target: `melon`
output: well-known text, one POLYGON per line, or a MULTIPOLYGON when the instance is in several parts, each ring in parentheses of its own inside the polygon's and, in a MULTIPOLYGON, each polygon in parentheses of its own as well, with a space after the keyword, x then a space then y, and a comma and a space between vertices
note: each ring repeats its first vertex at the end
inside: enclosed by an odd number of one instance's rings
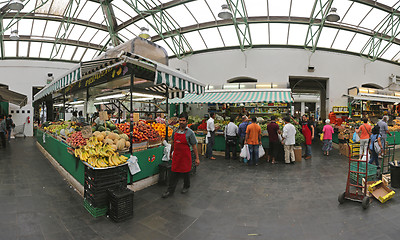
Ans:
POLYGON ((118 150, 121 150, 125 148, 125 141, 126 140, 122 139, 117 142, 117 146, 118 150))
POLYGON ((119 137, 127 141, 129 140, 129 138, 127 134, 122 134, 118 135, 121 136, 119 137))
POLYGON ((98 141, 103 141, 104 140, 104 136, 101 134, 97 134, 99 135, 95 135, 98 141))
POLYGON ((111 145, 114 151, 117 151, 118 150, 117 145, 113 144, 111 145))
POLYGON ((125 147, 129 148, 130 146, 131 145, 129 141, 125 141, 125 147))
POLYGON ((104 144, 113 145, 114 145, 114 144, 113 140, 109 139, 105 139, 104 142, 104 144))

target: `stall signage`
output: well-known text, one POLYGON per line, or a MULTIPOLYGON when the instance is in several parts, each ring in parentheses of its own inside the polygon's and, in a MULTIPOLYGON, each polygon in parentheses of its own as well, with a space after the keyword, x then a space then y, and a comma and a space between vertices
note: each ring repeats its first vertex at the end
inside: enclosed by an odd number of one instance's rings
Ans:
POLYGON ((100 113, 99 111, 99 116, 100 120, 105 121, 109 120, 108 119, 108 115, 106 111, 101 111, 100 113))
POLYGON ((139 113, 133 113, 133 118, 132 116, 133 121, 132 119, 133 122, 138 122, 139 120, 139 113))
POLYGON ((132 74, 132 70, 127 66, 119 65, 118 66, 101 71, 90 77, 76 82, 70 85, 66 88, 66 92, 74 92, 81 89, 98 85, 126 75, 132 74))

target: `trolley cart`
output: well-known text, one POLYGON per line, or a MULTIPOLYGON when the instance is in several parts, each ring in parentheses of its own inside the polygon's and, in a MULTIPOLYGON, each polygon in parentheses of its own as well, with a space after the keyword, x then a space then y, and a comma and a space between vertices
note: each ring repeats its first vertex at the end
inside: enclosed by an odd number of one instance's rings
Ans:
POLYGON ((26 138, 26 136, 24 132, 25 126, 26 123, 22 123, 24 124, 16 126, 15 127, 13 130, 14 136, 16 137, 20 137, 24 136, 22 137, 26 138))
POLYGON ((366 160, 358 160, 358 154, 354 153, 353 155, 353 151, 356 148, 352 148, 348 144, 349 152, 349 167, 346 188, 345 192, 340 194, 338 198, 339 203, 341 204, 348 200, 361 202, 364 209, 368 208, 370 204, 370 199, 367 195, 367 187, 368 189, 367 183, 369 179, 368 165, 368 153, 366 156, 366 160), (362 179, 365 176, 365 186, 363 186, 362 179))
POLYGON ((390 144, 390 146, 386 140, 384 147, 385 146, 384 150, 381 164, 381 168, 379 176, 379 179, 382 179, 382 175, 389 174, 390 174, 390 168, 389 164, 390 162, 394 162, 395 152, 395 136, 394 134, 394 139, 393 144, 390 144))

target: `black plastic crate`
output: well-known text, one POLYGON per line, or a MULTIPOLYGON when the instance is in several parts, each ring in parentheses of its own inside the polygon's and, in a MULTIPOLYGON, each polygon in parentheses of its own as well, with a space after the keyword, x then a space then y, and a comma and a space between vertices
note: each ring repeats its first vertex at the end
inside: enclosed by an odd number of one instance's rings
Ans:
POLYGON ((92 169, 86 166, 85 167, 85 176, 87 176, 91 178, 96 180, 99 179, 107 178, 120 175, 126 174, 126 166, 122 166, 113 168, 103 169, 92 169))
POLYGON ((109 209, 108 214, 112 220, 116 221, 117 222, 123 221, 132 217, 133 215, 133 200, 134 192, 125 187, 125 188, 114 189, 110 189, 108 190, 109 202, 109 206, 108 204, 109 209))
POLYGON ((171 173, 171 163, 167 162, 165 162, 160 164, 159 165, 159 178, 158 183, 162 185, 167 185, 169 182, 170 177, 171 173))
POLYGON ((90 182, 85 180, 84 183, 84 188, 85 190, 88 189, 92 191, 94 193, 100 192, 104 192, 106 193, 108 189, 117 188, 126 187, 127 185, 126 179, 121 179, 119 180, 109 184, 100 186, 94 185, 90 182))
POLYGON ((108 186, 118 183, 122 183, 127 182, 127 176, 120 176, 112 178, 104 179, 97 181, 95 181, 90 178, 85 176, 84 181, 85 184, 91 187, 100 188, 105 188, 108 186))

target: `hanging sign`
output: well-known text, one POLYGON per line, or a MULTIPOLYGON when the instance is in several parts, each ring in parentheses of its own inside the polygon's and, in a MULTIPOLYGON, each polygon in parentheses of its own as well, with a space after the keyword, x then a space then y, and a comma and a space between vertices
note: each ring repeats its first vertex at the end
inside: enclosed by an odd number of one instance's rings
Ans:
POLYGON ((101 111, 100 113, 99 111, 99 116, 100 120, 105 121, 109 120, 108 119, 108 115, 106 111, 101 111))
POLYGON ((132 119, 133 122, 138 122, 139 120, 139 113, 133 113, 132 116, 133 114, 132 119))

